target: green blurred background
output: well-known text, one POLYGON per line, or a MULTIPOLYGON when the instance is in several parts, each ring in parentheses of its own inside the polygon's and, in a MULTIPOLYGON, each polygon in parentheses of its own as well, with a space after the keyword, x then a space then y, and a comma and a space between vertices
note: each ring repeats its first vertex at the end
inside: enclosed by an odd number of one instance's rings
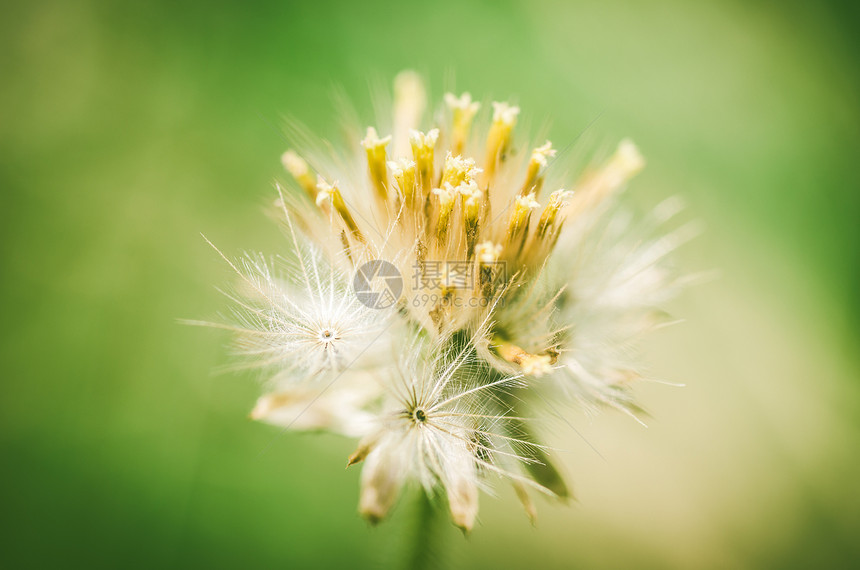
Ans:
POLYGON ((692 289, 669 309, 687 321, 648 340, 652 373, 688 386, 643 385, 638 392, 654 417, 648 430, 617 414, 570 418, 582 437, 563 425, 552 433, 580 500, 570 507, 541 501, 538 528, 531 528, 510 491, 483 497, 479 525, 467 540, 450 528, 446 564, 464 568, 670 567, 683 568, 851 566, 860 560, 860 415, 858 342, 860 273, 860 68, 857 9, 850 4, 787 2, 456 2, 106 2, 66 1, 5 2, 0 27, 0 183, 2 187, 2 385, 0 389, 0 563, 5 567, 385 567, 397 561, 410 512, 405 504, 381 528, 369 528, 356 514, 358 471, 342 469, 353 442, 330 436, 284 434, 246 419, 259 389, 251 377, 211 374, 225 360, 223 333, 176 325, 177 317, 211 318, 225 302, 212 286, 230 281, 229 271, 198 235, 202 231, 231 254, 245 248, 277 253, 286 244, 261 209, 280 170, 282 113, 300 118, 324 136, 339 132, 330 94, 340 85, 370 120, 369 87, 407 67, 426 73, 436 96, 450 83, 481 98, 515 99, 535 127, 549 119, 551 139, 562 147, 594 119, 599 142, 632 136, 650 163, 631 187, 632 199, 646 208, 675 193, 687 200, 687 218, 704 221, 706 232, 678 255, 689 270, 718 269, 720 277, 692 289))

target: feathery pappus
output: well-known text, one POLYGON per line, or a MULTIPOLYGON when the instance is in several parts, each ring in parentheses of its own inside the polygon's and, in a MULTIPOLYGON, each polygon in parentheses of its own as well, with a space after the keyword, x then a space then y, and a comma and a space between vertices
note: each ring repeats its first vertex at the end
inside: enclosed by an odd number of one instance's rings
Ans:
POLYGON ((666 221, 679 210, 677 200, 667 200, 642 222, 618 207, 618 194, 645 163, 634 143, 624 140, 609 158, 574 177, 554 165, 561 156, 548 140, 524 155, 514 151, 523 144, 515 130, 521 109, 505 103, 480 104, 468 94, 446 94, 442 106, 430 114, 422 78, 408 71, 396 76, 391 114, 336 146, 294 128, 295 146, 280 157, 287 176, 277 187, 276 210, 286 229, 287 246, 280 259, 251 255, 235 262, 223 257, 239 276, 237 289, 228 293, 233 313, 217 326, 233 330, 242 365, 262 369, 267 389, 252 411, 252 418, 290 429, 331 431, 359 439, 348 465, 363 463, 359 509, 373 523, 387 516, 405 485, 416 485, 446 505, 455 524, 468 532, 476 521, 480 491, 498 478, 512 485, 531 519, 535 517, 532 493, 565 499, 571 491, 537 429, 535 401, 570 402, 590 410, 609 406, 637 416, 640 411, 629 388, 639 377, 635 347, 642 334, 667 321, 660 308, 681 286, 668 261, 669 254, 690 236, 684 228, 661 234, 666 221))

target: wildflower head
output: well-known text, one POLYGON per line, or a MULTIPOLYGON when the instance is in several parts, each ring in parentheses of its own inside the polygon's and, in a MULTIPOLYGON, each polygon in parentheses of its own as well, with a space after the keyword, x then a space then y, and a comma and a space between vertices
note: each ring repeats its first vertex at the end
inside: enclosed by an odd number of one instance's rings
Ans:
POLYGON ((420 76, 406 71, 395 79, 394 100, 389 132, 370 125, 347 146, 356 152, 292 150, 281 155, 288 190, 280 201, 292 255, 284 265, 254 255, 233 266, 240 279, 232 328, 240 352, 269 374, 268 389, 251 413, 253 418, 296 429, 325 429, 361 439, 347 464, 363 463, 359 511, 373 522, 387 517, 404 486, 416 481, 430 497, 444 497, 455 525, 470 530, 477 517, 479 490, 495 477, 512 485, 530 517, 535 515, 529 492, 565 498, 570 491, 530 416, 535 399, 615 407, 634 415, 638 410, 628 386, 639 375, 632 350, 637 338, 656 324, 659 306, 678 288, 663 260, 687 235, 659 236, 659 223, 635 230, 626 216, 617 215, 616 198, 645 163, 633 143, 623 140, 613 155, 570 176, 553 165, 564 157, 548 142, 530 146, 516 129, 520 107, 494 101, 477 121, 481 106, 469 93, 445 95, 443 111, 432 115, 420 76), (368 303, 349 284, 366 283, 368 262, 387 264, 387 274, 372 277, 399 280, 388 304, 368 303))
MULTIPOLYGON (((374 523, 387 515, 407 480, 416 480, 431 494, 442 493, 446 496, 452 520, 465 531, 471 530, 478 511, 478 492, 481 485, 480 474, 492 474, 514 482, 529 481, 508 466, 535 461, 528 452, 530 442, 519 439, 509 417, 504 413, 505 405, 499 396, 520 383, 521 375, 510 376, 498 375, 486 384, 474 384, 474 376, 482 367, 469 340, 456 352, 452 352, 449 341, 437 342, 423 341, 416 337, 400 362, 402 373, 389 385, 387 407, 378 415, 378 427, 363 439, 349 461, 349 465, 365 460, 359 511, 374 523)), ((530 480, 529 484, 548 495, 553 493, 530 480)))

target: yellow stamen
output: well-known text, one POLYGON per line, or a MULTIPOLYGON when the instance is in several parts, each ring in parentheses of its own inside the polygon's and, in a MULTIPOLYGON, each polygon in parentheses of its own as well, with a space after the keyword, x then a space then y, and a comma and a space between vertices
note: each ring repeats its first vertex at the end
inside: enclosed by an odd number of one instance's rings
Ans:
POLYGON ((444 169, 441 184, 447 183, 455 187, 462 184, 471 182, 482 170, 476 167, 474 159, 455 156, 449 152, 446 156, 444 169))
POLYGON ((439 207, 436 230, 437 239, 440 244, 444 243, 447 234, 450 218, 455 202, 456 191, 450 184, 446 183, 443 188, 438 188, 433 190, 433 194, 437 195, 439 200, 439 207))
POLYGON ((367 158, 368 162, 369 176, 378 196, 384 201, 387 200, 388 178, 386 163, 386 152, 385 147, 391 140, 391 136, 380 139, 377 134, 376 130, 372 127, 368 127, 366 137, 361 144, 366 150, 367 158))
POLYGON ((305 191, 310 199, 315 201, 317 192, 316 185, 312 176, 307 162, 300 157, 291 149, 281 155, 281 161, 283 166, 305 191))
POLYGON ((486 146, 486 160, 484 172, 484 186, 491 184, 495 175, 498 166, 504 159, 510 143, 512 131, 516 123, 520 108, 503 103, 493 102, 494 111, 493 120, 488 134, 486 146))
POLYGON ((330 185, 320 176, 317 184, 318 193, 316 199, 317 206, 322 206, 328 202, 339 215, 346 226, 356 239, 363 242, 364 238, 346 204, 337 186, 337 181, 330 185))
POLYGON ((535 194, 531 193, 526 196, 516 196, 514 206, 509 223, 508 232, 508 238, 510 242, 515 245, 526 235, 532 210, 537 209, 540 205, 535 199, 535 194))
POLYGON ((463 201, 462 206, 466 238, 466 250, 471 257, 477 241, 481 206, 483 202, 483 193, 474 181, 458 186, 458 190, 463 201))
POLYGON ((547 232, 554 224, 557 218, 558 213, 562 207, 566 204, 566 200, 574 193, 560 189, 551 194, 547 205, 542 214, 538 224, 536 236, 543 239, 547 232))
POLYGON ((388 162, 388 167, 396 181, 403 201, 408 207, 414 207, 413 199, 415 188, 415 179, 416 163, 412 160, 401 158, 398 162, 392 161, 388 162))
POLYGON ((410 142, 416 167, 416 180, 422 199, 428 195, 432 186, 432 179, 434 164, 434 150, 439 134, 439 129, 432 129, 427 134, 414 130, 410 132, 410 142))
POLYGON ((472 102, 470 93, 466 92, 458 98, 449 92, 444 95, 446 103, 452 111, 452 140, 451 147, 454 154, 458 155, 463 153, 465 146, 471 127, 473 119, 480 107, 480 103, 476 102, 472 102))
POLYGON ((487 241, 477 245, 475 248, 475 254, 479 263, 484 264, 488 264, 496 262, 501 254, 502 250, 502 246, 491 241, 487 241))
POLYGON ((544 145, 538 147, 533 150, 528 167, 526 176, 526 180, 519 194, 524 196, 530 193, 539 194, 544 180, 544 172, 548 163, 548 159, 555 156, 556 152, 552 147, 551 142, 547 141, 544 145))

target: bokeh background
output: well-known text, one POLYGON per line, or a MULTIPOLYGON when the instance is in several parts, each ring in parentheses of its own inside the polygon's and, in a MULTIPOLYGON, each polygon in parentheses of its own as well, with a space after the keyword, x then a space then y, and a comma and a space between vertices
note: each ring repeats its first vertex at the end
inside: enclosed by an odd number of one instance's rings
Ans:
POLYGON ((581 435, 563 426, 552 435, 580 499, 569 507, 541 501, 538 525, 532 529, 509 490, 483 497, 479 525, 467 540, 446 528, 444 564, 461 568, 747 568, 846 567, 860 563, 860 334, 860 67, 857 5, 822 2, 552 2, 543 0, 467 2, 122 2, 37 0, 4 4, 0 35, 0 223, 2 334, 0 383, 0 563, 5 567, 365 568, 396 564, 409 526, 409 504, 401 505, 387 524, 371 529, 356 514, 358 471, 342 469, 353 442, 332 436, 285 434, 246 419, 259 389, 251 377, 211 373, 226 360, 221 332, 180 326, 177 317, 211 318, 225 301, 212 287, 230 281, 230 272, 198 235, 202 231, 231 254, 247 249, 277 252, 285 242, 261 210, 281 166, 283 114, 299 117, 325 137, 339 134, 330 94, 340 86, 369 122, 372 106, 368 88, 409 67, 425 73, 436 96, 448 85, 486 97, 516 100, 535 126, 549 120, 551 138, 561 147, 589 125, 600 142, 631 136, 650 161, 629 192, 643 210, 674 194, 686 199, 688 219, 702 221, 706 232, 679 253, 678 263, 692 271, 718 270, 719 276, 693 288, 669 308, 686 321, 648 340, 650 370, 686 388, 646 384, 638 391, 653 416, 647 429, 615 413, 570 419, 581 435))

